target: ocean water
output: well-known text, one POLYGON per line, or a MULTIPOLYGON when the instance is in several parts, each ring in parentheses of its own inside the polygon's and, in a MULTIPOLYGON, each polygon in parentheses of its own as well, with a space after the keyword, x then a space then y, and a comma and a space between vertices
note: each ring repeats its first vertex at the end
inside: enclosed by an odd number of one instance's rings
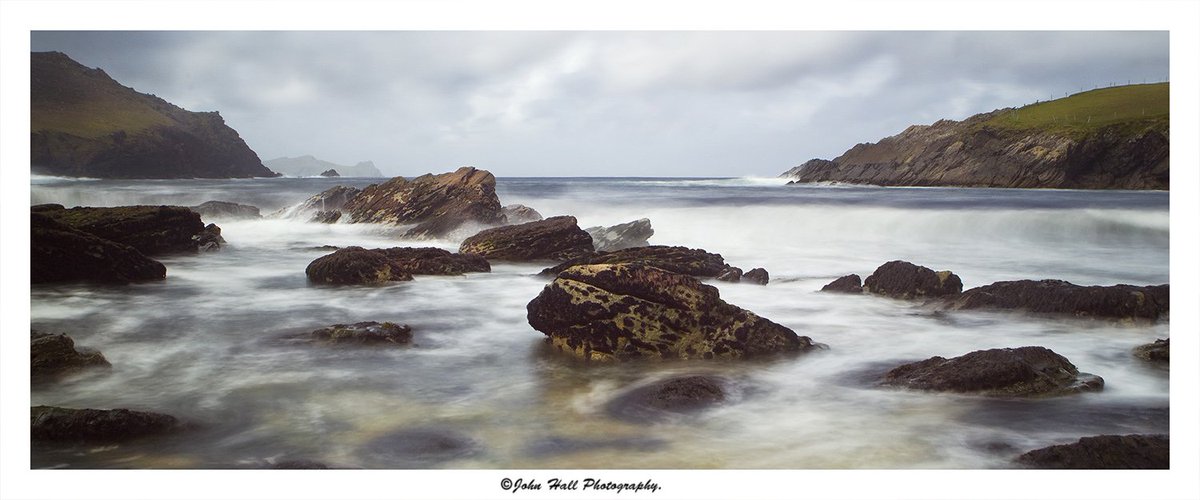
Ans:
MULTIPOLYGON (((502 204, 525 203, 547 216, 574 214, 583 228, 649 218, 656 232, 650 243, 703 248, 742 268, 765 267, 772 277, 768 286, 711 282, 726 300, 830 346, 830 350, 772 361, 583 364, 546 349, 543 335, 527 325, 525 306, 548 281, 534 275, 547 264, 494 263, 492 272, 455 277, 418 276, 414 281, 376 287, 312 287, 303 270, 328 245, 456 247, 469 231, 436 241, 405 241, 400 228, 343 224, 325 225, 284 218, 217 222, 229 244, 218 253, 161 257, 169 276, 162 282, 127 286, 39 285, 32 288, 32 327, 71 335, 79 345, 100 349, 113 365, 111 372, 88 374, 32 391, 32 405, 160 410, 197 425, 176 435, 109 447, 34 446, 33 467, 108 468, 252 468, 300 458, 350 468, 658 468, 797 469, 1008 468, 1020 452, 1098 434, 1168 433, 1168 371, 1133 358, 1130 349, 1168 335, 1168 323, 1135 326, 988 312, 931 313, 915 304, 876 297, 820 294, 821 285, 850 272, 865 277, 885 261, 900 259, 958 274, 967 288, 1001 280, 1057 278, 1084 285, 1168 283, 1168 192, 786 186, 775 179, 500 178, 496 187, 502 204), (1010 400, 877 388, 871 380, 894 365, 938 355, 950 357, 981 349, 1029 345, 1048 347, 1107 382, 1103 392, 1048 399, 1010 400), (732 397, 710 411, 666 421, 634 422, 613 417, 605 405, 630 389, 676 374, 716 374, 732 382, 732 397), (415 345, 398 348, 333 348, 287 342, 281 338, 334 323, 388 320, 412 325, 415 345)), ((149 204, 195 205, 211 199, 253 204, 269 215, 337 184, 365 186, 377 178, 129 181, 34 178, 31 202, 94 206, 149 204)))

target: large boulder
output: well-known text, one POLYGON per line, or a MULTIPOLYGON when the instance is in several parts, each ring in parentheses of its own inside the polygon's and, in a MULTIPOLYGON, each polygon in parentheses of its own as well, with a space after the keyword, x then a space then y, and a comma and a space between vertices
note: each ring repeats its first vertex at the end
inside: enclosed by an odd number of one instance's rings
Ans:
POLYGON ((543 220, 543 216, 533 208, 519 204, 513 204, 502 207, 502 212, 505 218, 506 224, 519 224, 543 220))
POLYGON ((656 267, 670 272, 699 277, 715 278, 732 268, 726 263, 721 255, 710 253, 702 249, 694 249, 678 246, 646 246, 601 253, 569 260, 556 266, 542 270, 540 274, 544 276, 555 276, 567 268, 578 265, 605 264, 621 264, 638 263, 656 267))
POLYGON ((60 210, 42 210, 37 212, 73 228, 107 240, 129 246, 148 256, 182 252, 197 252, 200 245, 194 237, 201 234, 206 228, 199 214, 186 207, 172 206, 125 206, 121 207, 78 207, 60 210))
POLYGON ((33 406, 31 410, 31 441, 36 442, 98 442, 109 443, 121 442, 142 437, 162 434, 181 429, 185 426, 175 417, 164 414, 123 409, 104 410, 92 409, 74 409, 46 406, 33 406))
POLYGON ((1150 361, 1169 363, 1170 338, 1166 339, 1158 339, 1152 343, 1139 346, 1133 350, 1133 354, 1139 358, 1150 361))
POLYGON ((597 226, 584 229, 592 237, 596 252, 602 252, 618 250, 627 248, 648 246, 648 240, 654 233, 649 219, 644 218, 638 220, 607 227, 597 226))
POLYGON ((258 219, 262 217, 259 208, 254 206, 241 204, 231 202, 211 200, 189 208, 199 214, 203 219, 232 220, 258 219))
POLYGON ((727 397, 724 381, 716 377, 701 375, 691 375, 671 378, 635 388, 616 397, 606 405, 606 411, 617 418, 634 421, 651 421, 660 420, 676 415, 698 412, 724 402, 727 397))
POLYGON ((869 293, 901 299, 914 299, 938 297, 957 294, 962 291, 962 283, 960 278, 949 271, 936 272, 931 269, 903 261, 891 261, 880 266, 863 282, 863 290, 869 293))
POLYGON ((31 253, 30 258, 31 282, 35 284, 57 282, 86 281, 117 284, 164 279, 167 271, 163 264, 147 257, 132 247, 105 239, 70 227, 44 215, 45 211, 31 212, 31 253))
POLYGON ((367 321, 350 324, 337 324, 316 330, 307 335, 309 340, 320 343, 335 344, 375 345, 380 344, 407 344, 411 342, 412 336, 411 327, 388 322, 367 321))
POLYGON ((862 294, 863 290, 861 278, 856 274, 850 274, 837 279, 824 286, 821 290, 823 292, 828 292, 854 294, 862 294))
POLYGON ((547 335, 552 346, 586 360, 611 361, 639 358, 678 359, 739 358, 810 350, 817 347, 808 337, 801 337, 789 329, 721 300, 717 289, 692 277, 641 264, 595 264, 576 266, 564 270, 527 305, 528 319, 531 326, 547 335))
POLYGON ((50 380, 91 368, 107 368, 112 366, 99 351, 83 348, 76 348, 72 338, 64 334, 55 334, 31 330, 31 377, 36 381, 50 380))
POLYGON ((992 396, 1051 396, 1103 389, 1103 378, 1081 372, 1064 357, 1044 347, 1033 346, 975 351, 959 357, 948 359, 936 356, 923 361, 902 365, 887 372, 882 378, 881 385, 944 392, 971 393, 992 396))
POLYGON ((479 255, 490 260, 523 261, 550 260, 560 261, 575 258, 593 253, 592 238, 577 225, 576 219, 571 216, 558 216, 538 221, 486 229, 464 240, 459 249, 459 253, 479 255))
POLYGON ((1053 469, 1170 469, 1170 444, 1168 435, 1101 435, 1090 437, 1085 437, 1072 444, 1056 445, 1027 452, 1017 458, 1017 462, 1031 467, 1053 469))
POLYGON ((405 237, 422 238, 434 238, 444 236, 466 223, 497 225, 505 222, 501 207, 495 192, 495 178, 490 172, 469 167, 463 167, 454 172, 436 175, 428 174, 409 180, 397 177, 383 183, 366 187, 343 207, 343 212, 349 215, 351 222, 366 222, 396 225, 417 224, 405 233, 405 237))
POLYGON ((397 281, 409 281, 413 279, 412 274, 402 269, 384 254, 376 250, 368 250, 361 247, 353 246, 340 249, 331 254, 323 256, 311 262, 306 268, 306 275, 311 282, 319 284, 336 285, 381 284, 397 281))
POLYGON ((1021 280, 999 282, 971 289, 945 301, 945 307, 952 310, 991 309, 1019 310, 1041 314, 1061 314, 1084 318, 1098 318, 1128 320, 1156 320, 1169 313, 1169 285, 1145 286, 1120 285, 1106 286, 1082 286, 1059 280, 1021 280))

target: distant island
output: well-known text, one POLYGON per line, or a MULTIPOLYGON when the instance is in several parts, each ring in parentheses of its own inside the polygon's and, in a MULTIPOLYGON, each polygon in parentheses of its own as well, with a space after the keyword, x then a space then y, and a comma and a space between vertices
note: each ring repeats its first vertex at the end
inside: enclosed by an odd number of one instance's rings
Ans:
POLYGON ((298 177, 324 176, 326 172, 334 171, 342 176, 351 177, 385 177, 371 161, 365 161, 349 166, 336 164, 316 158, 311 155, 304 155, 295 158, 283 157, 265 161, 264 164, 271 169, 284 175, 298 177))
POLYGON ((813 159, 780 175, 798 183, 831 182, 893 186, 946 186, 1093 189, 1169 189, 1169 82, 1104 88, 1017 108, 1008 108, 976 115, 962 121, 942 120, 928 126, 914 125, 897 135, 872 143, 858 144, 833 160, 813 159))
POLYGON ((33 52, 31 56, 31 161, 33 173, 62 176, 108 178, 242 178, 275 176, 217 112, 190 112, 152 95, 140 93, 115 81, 101 69, 88 68, 59 52, 33 52))

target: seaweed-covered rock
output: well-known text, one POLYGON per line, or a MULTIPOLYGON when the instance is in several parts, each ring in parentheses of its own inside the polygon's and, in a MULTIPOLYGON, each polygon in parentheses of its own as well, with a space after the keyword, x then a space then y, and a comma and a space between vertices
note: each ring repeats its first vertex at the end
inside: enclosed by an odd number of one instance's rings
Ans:
POLYGON ((571 216, 558 216, 538 221, 515 225, 503 226, 484 230, 464 240, 459 249, 459 253, 479 255, 490 260, 525 261, 546 260, 565 260, 593 253, 592 238, 584 231, 578 227, 576 219, 571 216))
POLYGON ((904 261, 892 261, 882 265, 863 282, 863 290, 868 293, 902 299, 930 298, 957 294, 962 291, 962 283, 960 278, 949 271, 936 271, 904 261))
POLYGON ((624 264, 637 263, 657 267, 666 271, 698 277, 715 278, 731 269, 720 254, 714 254, 701 249, 695 249, 679 246, 646 246, 601 253, 569 260, 561 264, 541 271, 542 276, 555 276, 567 268, 578 265, 605 264, 624 264))
POLYGON ((739 358, 810 350, 819 347, 807 337, 801 337, 791 330, 720 299, 718 290, 691 277, 640 264, 596 264, 576 266, 564 270, 527 305, 528 319, 531 326, 547 335, 552 346, 586 360, 603 361, 625 360, 637 358, 672 359, 739 358))
POLYGON ((201 234, 206 227, 197 213, 186 207, 170 206, 125 206, 121 207, 78 207, 60 210, 44 210, 37 212, 73 228, 104 239, 132 247, 147 256, 181 252, 196 252, 200 246, 194 237, 201 234))
POLYGON ((106 368, 112 366, 99 351, 82 348, 76 348, 72 338, 64 334, 55 334, 31 330, 31 376, 36 381, 48 380, 91 368, 106 368))
POLYGON ((1101 435, 1090 437, 1085 437, 1074 443, 1047 447, 1028 452, 1018 457, 1017 462, 1036 468, 1061 469, 1170 469, 1170 450, 1169 435, 1101 435))
POLYGON ((1170 338, 1166 339, 1158 339, 1152 343, 1139 346, 1133 350, 1133 354, 1138 357, 1149 361, 1164 362, 1169 362, 1170 338))
POLYGON ((254 206, 223 201, 211 200, 190 208, 204 219, 229 220, 259 219, 261 216, 260 209, 254 206))
POLYGON ((647 246, 649 238, 653 236, 654 232, 649 219, 644 218, 607 227, 597 226, 584 229, 592 237, 596 252, 601 252, 619 250, 627 248, 647 246))
POLYGON ((111 241, 70 227, 44 215, 45 211, 31 212, 31 283, 44 283, 80 281, 120 284, 142 281, 165 279, 166 269, 163 264, 147 257, 132 247, 111 241))
POLYGON ((46 406, 33 406, 31 410, 31 438, 33 442, 121 442, 147 436, 162 434, 181 429, 185 426, 174 416, 159 413, 136 411, 125 409, 102 410, 96 409, 74 409, 46 406))
POLYGON ((444 236, 468 222, 489 225, 501 224, 505 220, 495 191, 495 178, 490 172, 469 167, 462 167, 454 172, 436 175, 428 174, 409 180, 397 177, 383 183, 366 187, 342 208, 352 222, 369 222, 395 225, 417 224, 405 233, 406 238, 434 238, 444 236))
POLYGON ((505 218, 506 224, 519 224, 543 220, 543 216, 533 208, 519 204, 513 204, 502 207, 502 212, 505 218))
POLYGON ((312 261, 306 268, 306 274, 312 283, 336 285, 381 284, 395 281, 409 281, 413 279, 412 274, 404 270, 381 252, 354 246, 343 248, 312 261))
POLYGON ((742 281, 762 285, 767 285, 769 281, 769 274, 764 268, 754 268, 742 274, 742 281))
POLYGON ((606 409, 609 414, 625 420, 644 421, 652 421, 673 415, 690 413, 706 409, 725 401, 727 396, 724 381, 715 377, 700 375, 691 375, 671 378, 636 388, 618 396, 606 405, 606 409))
POLYGON ((411 342, 412 336, 411 327, 388 322, 367 321, 350 324, 337 324, 311 332, 308 336, 313 341, 332 344, 351 344, 364 345, 387 344, 407 344, 411 342))
POLYGON ((1120 285, 1106 286, 1082 286, 1059 280, 1020 280, 998 282, 968 290, 945 301, 945 308, 953 310, 984 309, 996 309, 1019 310, 1041 314, 1060 314, 1083 318, 1098 318, 1128 320, 1156 320, 1169 313, 1169 285, 1145 286, 1120 285))
POLYGON ((829 292, 855 294, 859 294, 863 293, 863 289, 861 279, 857 274, 850 274, 837 279, 824 286, 821 290, 823 292, 829 292))
POLYGON ((975 351, 959 357, 948 359, 936 356, 927 360, 903 365, 891 370, 884 375, 880 384, 931 391, 970 393, 993 396, 1051 396, 1103 389, 1103 378, 1081 372, 1064 357, 1044 347, 1033 346, 975 351))

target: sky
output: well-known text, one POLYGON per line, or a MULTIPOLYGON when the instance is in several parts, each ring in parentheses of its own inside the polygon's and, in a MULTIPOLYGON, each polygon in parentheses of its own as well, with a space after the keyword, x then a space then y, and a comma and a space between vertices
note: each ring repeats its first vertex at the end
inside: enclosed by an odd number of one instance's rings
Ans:
POLYGON ((909 127, 1055 98, 1099 86, 1164 81, 1169 77, 1167 31, 914 32, 790 31, 501 31, 141 32, 33 31, 32 51, 60 50, 86 66, 102 68, 118 82, 193 111, 218 111, 263 160, 308 154, 342 165, 371 159, 385 175, 415 175, 471 165, 501 176, 682 176, 773 177, 812 158, 832 159, 859 142, 873 142, 909 127))

